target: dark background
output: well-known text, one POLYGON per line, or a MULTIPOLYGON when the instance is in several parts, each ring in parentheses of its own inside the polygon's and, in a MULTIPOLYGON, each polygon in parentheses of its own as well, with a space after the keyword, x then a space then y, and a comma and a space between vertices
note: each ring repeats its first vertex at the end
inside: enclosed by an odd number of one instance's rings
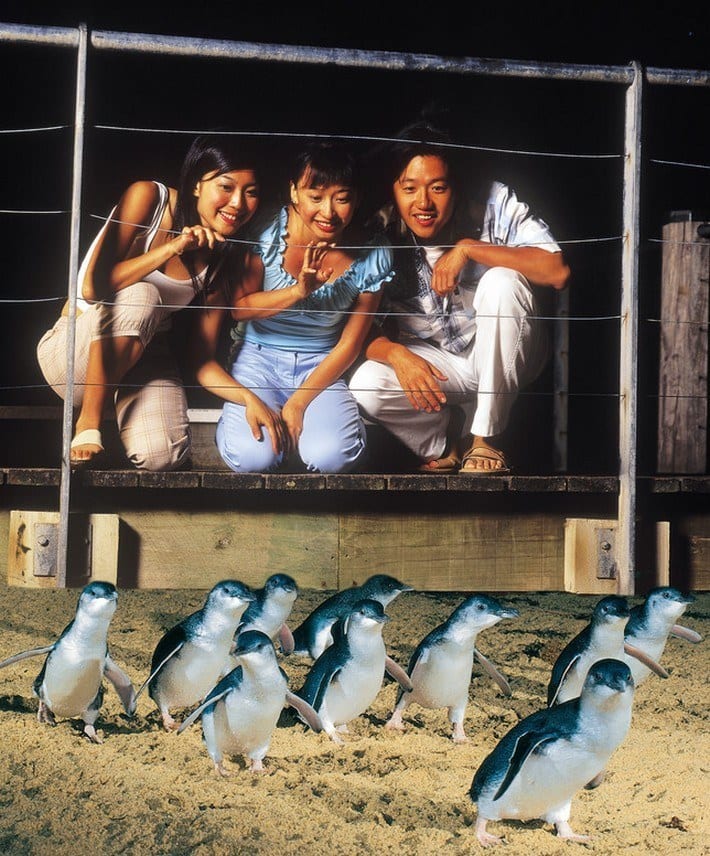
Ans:
MULTIPOLYGON (((620 241, 603 239, 622 234, 621 160, 585 156, 623 152, 624 90, 621 85, 344 68, 90 51, 82 249, 88 244, 100 222, 89 215, 106 215, 126 185, 137 178, 156 178, 172 184, 191 135, 95 129, 100 123, 133 129, 196 130, 223 129, 256 131, 273 162, 279 165, 301 138, 269 137, 270 133, 390 136, 428 104, 443 112, 460 143, 505 151, 471 154, 472 169, 483 169, 514 187, 551 226, 574 270, 569 292, 570 336, 569 469, 573 472, 616 472, 617 462, 618 386, 618 320, 599 320, 619 313, 620 241)), ((635 60, 648 67, 710 69, 710 28, 705 8, 680 9, 673 3, 637 14, 596 4, 588 9, 572 4, 518 13, 509 3, 494 10, 451 3, 344 3, 306 7, 194 5, 188 10, 127 4, 97 9, 89 3, 58 6, 9 2, 0 5, 0 22, 112 30, 256 42, 595 65, 624 65, 635 60)), ((708 165, 709 88, 654 86, 644 92, 641 276, 641 471, 654 471, 655 458, 658 325, 649 319, 659 318, 660 231, 671 210, 690 209, 702 218, 710 208, 709 171, 656 164, 657 159, 708 165)), ((2 215, 3 301, 21 296, 34 302, 6 304, 0 403, 57 403, 44 385, 34 357, 34 344, 56 316, 67 280, 68 216, 2 215)), ((0 127, 9 129, 72 124, 74 105, 74 53, 53 47, 0 45, 3 115, 0 127)), ((65 210, 70 202, 71 129, 36 134, 0 134, 6 169, 0 209, 65 210)), ((510 442, 534 446, 524 466, 534 472, 551 467, 549 372, 517 406, 510 442)), ((542 294, 552 312, 551 294, 542 294)), ((196 391, 195 404, 205 403, 196 391)))

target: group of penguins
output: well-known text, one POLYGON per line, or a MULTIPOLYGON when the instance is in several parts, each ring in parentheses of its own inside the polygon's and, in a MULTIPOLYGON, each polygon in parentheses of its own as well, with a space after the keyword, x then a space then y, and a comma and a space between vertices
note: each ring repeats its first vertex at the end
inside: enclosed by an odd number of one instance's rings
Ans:
MULTIPOLYGON (((365 712, 381 689, 386 671, 399 685, 395 707, 385 727, 402 731, 404 710, 412 704, 431 709, 447 708, 454 742, 465 742, 464 722, 474 657, 506 696, 512 694, 507 680, 476 647, 478 633, 502 620, 519 617, 518 611, 485 594, 471 594, 416 646, 406 671, 387 655, 382 633, 389 602, 412 587, 386 574, 375 574, 361 585, 337 593, 320 603, 292 633, 287 623, 299 589, 290 575, 273 574, 258 591, 237 580, 222 580, 209 591, 202 607, 165 632, 154 650, 149 676, 138 691, 107 651, 108 626, 117 607, 118 591, 112 583, 92 582, 81 591, 74 617, 53 644, 25 651, 0 663, 1 668, 31 656, 47 655, 32 688, 39 700, 38 721, 53 724, 56 717, 82 717, 85 735, 93 742, 102 742, 95 728, 103 698, 103 678, 114 686, 128 715, 134 714, 139 696, 146 689, 159 710, 165 730, 181 733, 201 717, 204 743, 218 774, 229 775, 222 764, 225 756, 244 755, 253 771, 260 771, 281 712, 290 705, 305 725, 341 744, 349 722, 365 712), (277 647, 283 655, 305 655, 313 660, 302 687, 293 693, 277 657, 277 647), (179 725, 171 713, 191 708, 190 714, 179 725)), ((670 634, 697 644, 701 635, 676 623, 694 597, 669 586, 653 589, 641 604, 632 608, 623 596, 605 596, 596 604, 588 624, 563 649, 551 670, 546 707, 522 719, 501 740, 476 771, 468 794, 477 807, 476 836, 483 847, 503 841, 486 830, 488 821, 541 819, 553 825, 561 838, 580 841, 587 837, 574 834, 569 823, 572 798, 580 788, 600 785, 608 759, 625 738, 630 724, 634 689, 652 673, 669 677, 659 662, 670 634)))

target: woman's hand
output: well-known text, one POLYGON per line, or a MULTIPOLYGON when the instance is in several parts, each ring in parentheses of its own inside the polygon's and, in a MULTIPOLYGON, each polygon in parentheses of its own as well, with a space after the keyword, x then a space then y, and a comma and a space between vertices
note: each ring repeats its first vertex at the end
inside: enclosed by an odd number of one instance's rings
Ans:
POLYGON ((201 225, 184 227, 179 235, 170 242, 176 255, 180 256, 186 251, 192 251, 207 247, 211 250, 214 249, 216 242, 223 242, 226 240, 224 236, 207 227, 201 225))
POLYGON ((280 414, 268 407, 258 396, 250 396, 246 404, 246 410, 245 417, 254 437, 258 441, 262 441, 264 437, 262 429, 266 429, 270 437, 273 451, 277 454, 288 451, 288 436, 286 427, 280 414))
POLYGON ((327 253, 335 245, 325 242, 310 242, 305 250, 303 263, 297 279, 297 285, 301 292, 300 299, 304 299, 327 282, 333 272, 333 267, 322 268, 323 261, 327 253))
POLYGON ((298 442, 303 430, 303 419, 306 408, 290 398, 283 407, 281 416, 286 427, 290 449, 294 450, 298 448, 298 442))

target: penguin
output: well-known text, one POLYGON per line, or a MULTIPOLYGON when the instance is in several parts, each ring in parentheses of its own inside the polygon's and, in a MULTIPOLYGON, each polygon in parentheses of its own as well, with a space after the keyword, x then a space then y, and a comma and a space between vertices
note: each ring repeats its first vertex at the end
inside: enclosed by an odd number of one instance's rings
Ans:
POLYGON ((386 669, 407 691, 412 689, 411 681, 403 669, 387 658, 382 633, 384 625, 389 620, 380 601, 365 599, 356 602, 345 619, 338 621, 332 628, 334 642, 316 659, 297 695, 310 704, 320 717, 324 730, 333 741, 340 744, 344 742, 340 734, 347 733, 347 724, 366 710, 375 699, 382 685, 386 669))
MULTIPOLYGON (((631 609, 631 615, 625 629, 624 642, 642 651, 658 665, 670 635, 695 643, 702 641, 702 637, 694 631, 676 623, 689 604, 695 601, 694 596, 682 594, 678 589, 669 586, 653 588, 648 594, 643 604, 635 606, 631 609)), ((637 688, 651 673, 652 669, 637 659, 626 654, 624 659, 631 669, 637 688)), ((668 673, 663 670, 666 677, 668 673)))
POLYGON ((659 673, 663 670, 640 650, 624 641, 624 632, 630 617, 630 607, 625 597, 610 595, 601 599, 594 608, 590 623, 571 640, 559 655, 553 667, 547 690, 547 700, 550 707, 579 695, 587 672, 590 666, 598 660, 611 657, 623 661, 625 653, 642 661, 650 668, 659 673))
POLYGON ((309 704, 288 690, 287 674, 279 667, 273 642, 266 633, 258 630, 246 630, 239 635, 235 654, 240 664, 221 680, 208 695, 204 702, 197 707, 178 728, 178 735, 186 730, 198 717, 202 718, 203 739, 217 774, 228 777, 231 773, 222 766, 225 755, 243 754, 249 759, 251 772, 264 771, 263 760, 269 748, 272 735, 284 706, 293 706, 315 732, 321 732, 322 725, 318 716, 309 704))
POLYGON ((74 618, 64 629, 59 637, 52 645, 32 649, 13 656, 0 663, 1 668, 29 657, 47 654, 40 672, 33 683, 33 693, 39 699, 38 722, 55 725, 57 716, 68 718, 81 717, 84 723, 83 734, 93 743, 102 743, 95 726, 103 700, 103 678, 107 678, 115 688, 126 712, 130 717, 134 713, 136 696, 131 680, 110 657, 107 642, 108 628, 117 607, 118 595, 116 587, 112 583, 96 581, 84 587, 79 597, 74 618))
POLYGON ((476 771, 469 792, 471 800, 477 804, 476 837, 483 846, 502 843, 502 839, 486 831, 487 822, 507 819, 526 820, 539 818, 554 825, 560 838, 576 841, 588 840, 587 836, 574 834, 569 823, 572 797, 585 783, 602 771, 613 753, 627 736, 631 720, 634 686, 631 671, 627 664, 614 658, 604 658, 592 664, 586 676, 579 696, 550 708, 540 710, 524 718, 505 735, 476 771))
POLYGON ((413 590, 412 586, 406 584, 389 575, 378 574, 368 578, 362 585, 338 592, 331 596, 314 609, 294 631, 294 653, 316 660, 333 641, 331 628, 335 622, 348 614, 353 604, 360 600, 369 599, 377 601, 385 608, 401 593, 413 590))
MULTIPOLYGON (((394 710, 386 725, 387 729, 404 730, 402 714, 410 704, 416 703, 425 708, 433 709, 446 707, 452 728, 452 738, 455 743, 467 742, 463 724, 467 703, 477 637, 480 632, 506 618, 515 618, 520 615, 516 609, 504 607, 496 598, 476 593, 464 600, 451 614, 448 619, 433 630, 419 643, 411 657, 407 671, 414 689, 409 693, 399 690, 394 710)), ((510 686, 487 659, 483 668, 492 670, 494 679, 506 694, 510 696, 510 686)))
POLYGON ((222 580, 211 589, 202 608, 185 618, 165 633, 159 641, 152 656, 150 674, 136 695, 137 699, 146 687, 158 708, 166 731, 176 730, 179 726, 169 711, 190 706, 202 700, 222 676, 238 624, 249 604, 255 600, 255 594, 239 580, 222 580))
POLYGON ((298 594, 298 589, 295 579, 285 574, 274 574, 269 577, 262 588, 255 591, 255 600, 247 607, 238 626, 235 638, 235 644, 240 634, 248 630, 260 630, 267 634, 274 643, 278 641, 284 654, 291 654, 294 649, 294 641, 292 632, 286 623, 298 594))

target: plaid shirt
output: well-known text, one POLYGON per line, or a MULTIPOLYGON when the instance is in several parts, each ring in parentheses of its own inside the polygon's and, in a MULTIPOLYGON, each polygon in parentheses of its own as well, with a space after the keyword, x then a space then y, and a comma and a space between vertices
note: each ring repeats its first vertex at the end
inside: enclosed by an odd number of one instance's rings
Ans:
MULTIPOLYGON (((446 247, 427 247, 414 245, 413 250, 416 254, 415 264, 418 281, 416 292, 407 297, 385 292, 382 305, 383 315, 394 315, 403 338, 412 337, 429 340, 448 352, 459 353, 469 346, 475 336, 476 322, 473 301, 476 285, 489 267, 469 261, 461 272, 457 286, 451 294, 442 298, 431 290, 432 270, 437 260, 447 251, 446 247)), ((550 252, 561 251, 546 223, 531 213, 529 207, 518 199, 514 191, 500 182, 491 182, 481 232, 478 239, 492 244, 514 246, 537 246, 550 252)))

